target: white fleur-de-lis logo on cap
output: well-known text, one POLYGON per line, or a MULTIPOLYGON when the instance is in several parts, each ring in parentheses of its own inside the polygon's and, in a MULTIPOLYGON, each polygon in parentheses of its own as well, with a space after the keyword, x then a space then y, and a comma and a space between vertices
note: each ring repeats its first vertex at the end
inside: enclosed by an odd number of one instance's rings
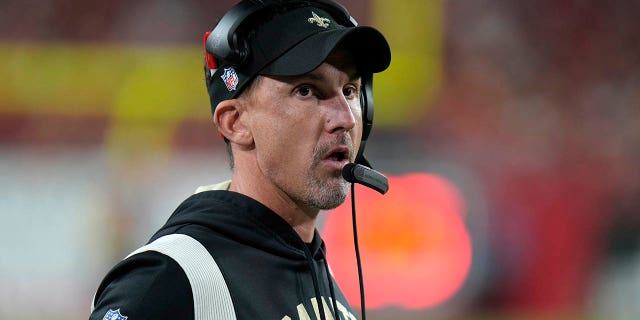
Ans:
POLYGON ((314 12, 312 10, 312 13, 313 17, 309 18, 308 17, 308 22, 312 24, 317 24, 317 26, 321 27, 326 28, 329 26, 330 20, 327 18, 321 17, 314 12))

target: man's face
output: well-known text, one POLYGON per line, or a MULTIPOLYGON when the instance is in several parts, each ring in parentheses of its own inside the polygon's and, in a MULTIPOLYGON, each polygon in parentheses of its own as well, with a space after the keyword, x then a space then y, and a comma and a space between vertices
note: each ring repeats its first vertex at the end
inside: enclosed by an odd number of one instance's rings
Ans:
POLYGON ((341 177, 341 169, 346 163, 354 161, 361 139, 362 126, 360 100, 360 78, 357 74, 353 62, 341 50, 329 56, 325 62, 310 73, 301 76, 283 77, 264 77, 256 84, 248 98, 250 102, 248 109, 251 129, 254 137, 257 166, 266 179, 282 192, 281 196, 288 197, 298 205, 311 209, 328 209, 337 207, 345 200, 349 187, 348 183, 341 177))

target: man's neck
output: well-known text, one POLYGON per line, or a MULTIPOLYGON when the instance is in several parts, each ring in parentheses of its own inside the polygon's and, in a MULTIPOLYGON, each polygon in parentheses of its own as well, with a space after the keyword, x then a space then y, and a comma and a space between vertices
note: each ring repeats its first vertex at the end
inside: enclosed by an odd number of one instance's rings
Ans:
POLYGON ((229 190, 246 195, 261 203, 267 207, 287 221, 305 243, 310 243, 313 239, 316 221, 319 210, 306 208, 302 205, 294 201, 287 195, 275 186, 271 184, 263 182, 258 178, 247 179, 235 169, 229 190))

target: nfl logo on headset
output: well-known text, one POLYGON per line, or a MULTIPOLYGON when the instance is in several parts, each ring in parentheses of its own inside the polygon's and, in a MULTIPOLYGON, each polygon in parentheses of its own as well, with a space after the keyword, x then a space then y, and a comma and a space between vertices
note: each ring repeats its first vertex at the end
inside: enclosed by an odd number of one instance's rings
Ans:
POLYGON ((238 76, 236 72, 233 68, 225 68, 224 71, 223 75, 221 77, 225 83, 226 87, 230 91, 236 90, 236 87, 239 81, 238 76))
POLYGON ((126 316, 124 316, 120 313, 120 309, 114 310, 112 309, 108 311, 103 318, 103 320, 125 320, 129 317, 126 316))

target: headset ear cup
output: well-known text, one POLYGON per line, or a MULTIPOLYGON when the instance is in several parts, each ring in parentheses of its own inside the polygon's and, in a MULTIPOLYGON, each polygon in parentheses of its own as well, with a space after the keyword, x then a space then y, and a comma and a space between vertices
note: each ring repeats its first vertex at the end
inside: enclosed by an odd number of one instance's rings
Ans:
POLYGON ((256 1, 243 0, 234 5, 220 20, 211 33, 205 45, 207 51, 215 56, 219 64, 231 64, 237 66, 241 65, 247 55, 247 47, 245 43, 238 43, 237 34, 238 28, 251 16, 269 6, 276 4, 275 2, 267 1, 256 2, 256 1))
POLYGON ((243 64, 246 58, 249 54, 249 46, 247 42, 247 39, 239 37, 236 33, 233 36, 233 55, 229 56, 229 60, 227 62, 235 66, 239 66, 243 64))
POLYGON ((205 59, 206 65, 208 69, 216 70, 217 68, 217 62, 215 58, 206 48, 207 40, 211 33, 211 31, 209 31, 205 33, 204 38, 204 43, 205 59))
POLYGON ((362 139, 365 140, 367 139, 371 131, 373 124, 374 111, 373 102, 373 92, 372 83, 373 81, 372 74, 367 74, 362 76, 362 89, 363 91, 360 97, 361 99, 361 103, 363 122, 363 132, 362 139))
POLYGON ((218 63, 213 54, 210 53, 207 49, 207 41, 212 31, 207 31, 204 35, 204 64, 205 82, 208 89, 210 87, 213 75, 218 67, 218 63))
POLYGON ((373 79, 373 74, 365 74, 361 76, 362 87, 362 91, 360 97, 361 108, 362 112, 362 134, 360 147, 357 154, 356 161, 360 163, 365 162, 363 153, 366 146, 366 142, 371 131, 373 126, 374 107, 373 104, 373 94, 372 96, 373 89, 372 85, 373 79))

